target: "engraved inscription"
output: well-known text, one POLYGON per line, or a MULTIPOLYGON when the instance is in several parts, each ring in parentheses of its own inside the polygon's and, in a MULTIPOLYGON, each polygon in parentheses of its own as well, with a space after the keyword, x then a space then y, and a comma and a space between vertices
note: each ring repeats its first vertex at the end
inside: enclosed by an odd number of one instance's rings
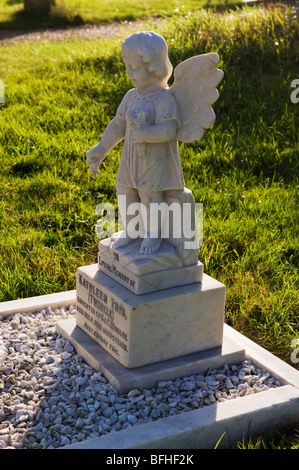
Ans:
POLYGON ((128 319, 125 305, 109 293, 108 294, 102 289, 84 277, 83 273, 79 273, 78 279, 77 298, 77 310, 78 314, 85 318, 80 322, 83 328, 89 336, 93 337, 102 347, 115 356, 120 356, 120 350, 128 353, 128 340, 127 327, 126 323, 128 319), (120 328, 118 320, 121 320, 121 326, 120 328))
MULTIPOLYGON (((117 269, 116 265, 112 264, 112 265, 104 260, 103 260, 101 256, 99 254, 98 261, 99 265, 101 266, 121 280, 126 284, 127 284, 134 288, 136 283, 135 281, 128 276, 117 269)), ((114 252, 113 252, 115 261, 118 261, 118 253, 114 252)))

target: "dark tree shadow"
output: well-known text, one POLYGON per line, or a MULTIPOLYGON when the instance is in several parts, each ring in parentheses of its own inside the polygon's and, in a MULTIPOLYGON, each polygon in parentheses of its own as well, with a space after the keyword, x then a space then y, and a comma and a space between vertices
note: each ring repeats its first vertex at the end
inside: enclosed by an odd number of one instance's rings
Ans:
MULTIPOLYGON (((34 30, 44 28, 54 29, 63 27, 76 26, 84 24, 83 18, 79 15, 72 15, 70 11, 65 8, 59 8, 53 7, 50 11, 36 12, 37 13, 28 12, 23 9, 14 13, 11 20, 0 23, 0 31, 7 30, 13 31, 14 30, 34 30)), ((17 3, 23 3, 23 0, 10 0, 10 2, 17 3)), ((4 38, 2 34, 0 38, 4 38)), ((9 37, 11 37, 10 33, 9 37)))

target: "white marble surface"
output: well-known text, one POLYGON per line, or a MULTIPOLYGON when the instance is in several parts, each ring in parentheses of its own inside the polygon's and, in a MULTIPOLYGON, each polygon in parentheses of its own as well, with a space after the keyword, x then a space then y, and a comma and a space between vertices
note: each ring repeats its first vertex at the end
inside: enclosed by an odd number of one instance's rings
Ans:
POLYGON ((76 290, 72 290, 56 293, 43 295, 8 301, 0 303, 0 317, 4 318, 5 317, 11 314, 19 312, 30 312, 45 308, 49 306, 54 309, 59 307, 68 306, 72 304, 75 305, 76 301, 76 290))
POLYGON ((140 254, 141 239, 137 239, 133 241, 128 245, 120 248, 115 247, 111 238, 110 238, 99 241, 99 255, 110 257, 112 262, 116 262, 131 273, 137 275, 142 275, 174 268, 179 268, 183 266, 183 264, 176 250, 169 242, 165 241, 162 242, 159 252, 150 255, 140 254))
POLYGON ((195 283, 202 282, 204 268, 202 263, 198 261, 193 265, 184 266, 180 257, 178 256, 177 251, 169 242, 163 241, 159 251, 150 255, 140 254, 139 250, 142 242, 140 239, 135 240, 125 247, 115 248, 110 239, 105 239, 99 243, 98 266, 99 270, 103 272, 136 295, 158 291, 171 288, 195 283))
MULTIPOLYGON (((173 68, 168 56, 168 48, 164 38, 153 31, 142 31, 131 35, 122 43, 122 56, 128 75, 134 87, 128 91, 120 103, 116 115, 108 125, 103 134, 99 143, 86 153, 88 165, 94 178, 99 174, 99 166, 111 150, 124 139, 124 144, 116 181, 117 193, 119 201, 118 207, 124 227, 124 237, 117 243, 126 244, 135 238, 136 225, 141 229, 142 242, 139 251, 143 254, 153 254, 160 250, 163 237, 162 232, 165 221, 165 213, 159 220, 150 217, 153 204, 161 205, 166 201, 169 206, 166 195, 177 193, 179 202, 184 202, 189 190, 185 190, 185 185, 178 141, 189 142, 201 139, 205 130, 214 124, 215 114, 211 106, 218 98, 217 86, 223 78, 223 72, 218 69, 219 57, 215 52, 192 57, 178 65, 174 71, 174 83, 169 89, 168 84, 173 68), (146 209, 140 213, 140 221, 132 228, 133 205, 140 203, 146 209)), ((180 248, 180 255, 188 262, 189 254, 193 258, 192 250, 186 250, 175 241, 175 246, 180 248)), ((194 201, 189 202, 192 206, 189 223, 194 217, 194 201)))
POLYGON ((77 272, 77 325, 88 334, 125 367, 133 368, 216 347, 222 344, 225 299, 225 285, 204 274, 202 283, 197 283, 137 296, 100 271, 96 264, 79 268, 77 272))
POLYGON ((102 371, 112 385, 116 387, 120 394, 127 393, 131 390, 141 387, 154 387, 160 381, 169 380, 173 380, 178 377, 184 377, 189 375, 201 373, 211 368, 217 368, 221 367, 225 364, 238 363, 245 359, 245 351, 242 346, 232 341, 227 337, 224 336, 222 346, 195 353, 182 356, 176 358, 131 369, 125 368, 88 335, 80 328, 76 324, 76 320, 72 318, 58 322, 56 330, 59 334, 71 342, 78 354, 80 354, 91 367, 98 371, 102 371))

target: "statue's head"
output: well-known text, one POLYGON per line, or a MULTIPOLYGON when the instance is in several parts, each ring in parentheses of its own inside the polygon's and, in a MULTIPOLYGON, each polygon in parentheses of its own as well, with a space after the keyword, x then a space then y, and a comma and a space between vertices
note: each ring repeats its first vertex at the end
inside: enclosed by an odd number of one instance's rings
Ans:
POLYGON ((148 64, 148 72, 161 80, 165 87, 172 73, 173 68, 168 56, 168 48, 166 42, 162 36, 154 32, 144 31, 142 32, 138 32, 131 35, 122 43, 122 56, 125 60, 126 56, 132 53, 138 55, 145 64, 148 64))

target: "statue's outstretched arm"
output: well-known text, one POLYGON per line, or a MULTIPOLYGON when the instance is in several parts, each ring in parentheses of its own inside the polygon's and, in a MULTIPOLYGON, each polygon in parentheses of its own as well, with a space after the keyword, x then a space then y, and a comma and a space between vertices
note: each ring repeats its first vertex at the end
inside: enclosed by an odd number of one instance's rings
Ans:
POLYGON ((103 161, 106 156, 118 143, 124 139, 125 135, 125 121, 118 116, 116 116, 108 125, 104 132, 100 142, 86 153, 87 160, 90 170, 94 178, 99 174, 98 165, 103 161))

